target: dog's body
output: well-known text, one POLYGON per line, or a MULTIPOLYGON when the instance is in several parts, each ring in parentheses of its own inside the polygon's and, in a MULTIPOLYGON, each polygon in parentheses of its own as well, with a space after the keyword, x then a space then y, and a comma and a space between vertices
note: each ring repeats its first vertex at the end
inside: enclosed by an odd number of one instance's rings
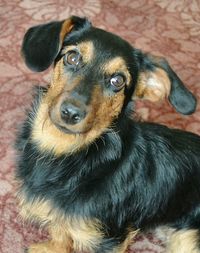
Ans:
POLYGON ((168 253, 200 253, 199 241, 200 217, 200 137, 194 134, 178 130, 173 130, 161 125, 137 122, 131 118, 131 97, 143 97, 153 101, 162 100, 166 95, 176 110, 184 114, 190 114, 195 110, 196 100, 164 60, 144 54, 140 51, 132 48, 128 43, 114 35, 93 27, 84 19, 73 17, 63 22, 58 22, 36 27, 29 30, 24 39, 23 52, 27 65, 31 68, 40 71, 44 70, 55 60, 52 82, 50 88, 38 88, 33 107, 25 123, 16 145, 20 155, 17 171, 17 177, 21 185, 19 194, 22 216, 46 225, 49 229, 52 238, 50 242, 32 245, 29 249, 28 253, 69 253, 75 251, 87 251, 97 253, 123 253, 137 231, 162 225, 166 225, 174 229, 168 244, 168 253), (46 43, 50 37, 56 42, 46 43))

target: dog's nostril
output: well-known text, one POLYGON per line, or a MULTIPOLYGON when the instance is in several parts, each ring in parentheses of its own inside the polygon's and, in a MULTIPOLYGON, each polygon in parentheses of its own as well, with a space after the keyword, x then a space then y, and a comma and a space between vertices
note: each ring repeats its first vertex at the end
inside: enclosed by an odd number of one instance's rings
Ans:
POLYGON ((80 115, 76 114, 72 116, 73 120, 75 121, 79 121, 80 119, 80 115))
POLYGON ((69 115, 69 111, 64 109, 65 110, 61 110, 61 113, 64 115, 69 115))
POLYGON ((68 124, 76 124, 80 122, 85 116, 86 113, 78 107, 74 106, 75 105, 63 103, 61 106, 61 117, 64 122, 68 124))

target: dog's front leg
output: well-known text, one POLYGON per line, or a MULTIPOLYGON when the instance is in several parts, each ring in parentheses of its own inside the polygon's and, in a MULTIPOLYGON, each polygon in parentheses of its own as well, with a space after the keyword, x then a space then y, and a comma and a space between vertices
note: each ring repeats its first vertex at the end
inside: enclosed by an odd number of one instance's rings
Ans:
POLYGON ((127 252, 128 246, 130 246, 134 241, 135 236, 136 236, 139 231, 140 230, 131 230, 127 232, 125 239, 123 239, 120 243, 119 239, 120 239, 119 237, 113 238, 107 238, 103 240, 102 241, 100 245, 97 250, 94 251, 94 253, 123 253, 127 252))
POLYGON ((73 245, 72 240, 67 232, 66 228, 60 225, 50 225, 49 227, 49 231, 51 238, 51 240, 46 242, 32 244, 25 252, 30 253, 72 253, 73 251, 73 245))
POLYGON ((199 235, 199 230, 195 229, 184 229, 180 230, 174 230, 169 238, 168 242, 167 243, 167 248, 166 252, 169 253, 200 253, 199 241, 200 236, 199 235))

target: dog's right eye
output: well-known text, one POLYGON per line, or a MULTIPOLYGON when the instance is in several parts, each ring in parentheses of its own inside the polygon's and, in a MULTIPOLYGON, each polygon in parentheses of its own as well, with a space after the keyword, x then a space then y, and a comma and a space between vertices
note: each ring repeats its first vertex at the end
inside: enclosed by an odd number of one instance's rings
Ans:
POLYGON ((115 90, 113 91, 118 91, 122 89, 125 85, 126 84, 126 80, 124 76, 125 75, 119 74, 117 74, 113 76, 112 77, 110 80, 111 87, 115 90))
POLYGON ((79 52, 74 50, 73 51, 69 51, 66 55, 65 53, 63 60, 65 65, 68 65, 77 66, 81 60, 81 56, 79 52))

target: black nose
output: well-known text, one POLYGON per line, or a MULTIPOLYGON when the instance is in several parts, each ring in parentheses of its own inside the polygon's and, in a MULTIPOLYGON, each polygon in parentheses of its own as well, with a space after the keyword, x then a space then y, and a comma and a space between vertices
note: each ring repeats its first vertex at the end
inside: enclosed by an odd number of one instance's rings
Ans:
POLYGON ((64 102, 61 106, 61 117, 65 123, 74 125, 78 123, 85 118, 86 114, 85 110, 83 110, 80 108, 72 104, 64 102))

